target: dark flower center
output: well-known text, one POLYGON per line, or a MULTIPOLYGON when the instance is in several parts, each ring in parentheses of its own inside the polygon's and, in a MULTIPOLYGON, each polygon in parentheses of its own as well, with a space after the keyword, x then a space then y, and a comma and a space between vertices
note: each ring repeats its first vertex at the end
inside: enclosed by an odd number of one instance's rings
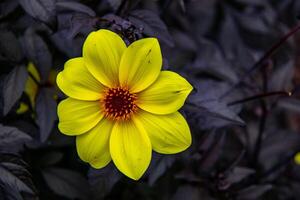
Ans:
POLYGON ((105 116, 112 119, 117 120, 124 120, 129 119, 132 113, 136 111, 137 107, 135 103, 135 102, 137 98, 135 94, 131 94, 128 89, 119 87, 115 88, 110 88, 106 93, 104 98, 104 102, 105 116))

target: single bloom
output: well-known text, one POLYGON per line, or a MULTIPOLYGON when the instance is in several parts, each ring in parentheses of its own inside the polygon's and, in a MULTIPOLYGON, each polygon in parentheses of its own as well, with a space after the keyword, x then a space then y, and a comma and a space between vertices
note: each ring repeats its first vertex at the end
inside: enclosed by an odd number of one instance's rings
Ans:
POLYGON ((191 135, 189 127, 185 119, 178 111, 183 105, 187 97, 193 88, 185 79, 176 73, 169 71, 161 71, 162 65, 162 56, 158 40, 154 38, 147 38, 136 41, 127 47, 121 37, 115 33, 104 29, 89 34, 83 46, 83 56, 71 59, 65 63, 64 70, 57 75, 57 83, 60 89, 69 97, 61 102, 58 107, 59 127, 60 131, 66 135, 76 136, 76 145, 78 154, 81 159, 97 169, 105 167, 111 160, 120 171, 132 179, 137 180, 142 176, 148 167, 151 160, 152 149, 158 153, 171 154, 183 151, 191 145, 191 135))

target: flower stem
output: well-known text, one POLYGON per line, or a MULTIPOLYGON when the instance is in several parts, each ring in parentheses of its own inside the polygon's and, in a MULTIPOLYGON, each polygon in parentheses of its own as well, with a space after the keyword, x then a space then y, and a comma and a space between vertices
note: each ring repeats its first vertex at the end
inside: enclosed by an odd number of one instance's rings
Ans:
POLYGON ((231 106, 243 103, 250 101, 259 99, 267 97, 276 96, 291 96, 292 94, 291 92, 279 91, 275 91, 277 92, 272 92, 260 94, 249 97, 244 98, 239 100, 234 101, 227 104, 229 106, 231 106))

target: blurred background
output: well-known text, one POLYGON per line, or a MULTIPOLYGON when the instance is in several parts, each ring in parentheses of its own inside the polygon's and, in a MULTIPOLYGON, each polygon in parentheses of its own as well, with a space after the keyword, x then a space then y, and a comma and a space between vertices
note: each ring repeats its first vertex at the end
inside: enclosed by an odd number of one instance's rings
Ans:
POLYGON ((0 200, 67 200, 71 199, 114 200, 153 200, 300 200, 300 95, 300 41, 299 26, 300 0, 80 0, 0 0, 0 186, 0 200), (57 88, 55 80, 57 73, 62 70, 65 62, 71 58, 81 56, 82 44, 89 32, 103 28, 113 30, 123 38, 127 44, 144 37, 155 37, 159 39, 164 59, 163 68, 178 72, 194 85, 194 90, 181 111, 186 118, 192 131, 193 143, 189 150, 175 155, 163 155, 154 153, 149 169, 140 181, 133 181, 121 174, 112 164, 100 170, 93 169, 79 159, 73 138, 62 135, 57 128, 56 105, 65 97, 57 88))

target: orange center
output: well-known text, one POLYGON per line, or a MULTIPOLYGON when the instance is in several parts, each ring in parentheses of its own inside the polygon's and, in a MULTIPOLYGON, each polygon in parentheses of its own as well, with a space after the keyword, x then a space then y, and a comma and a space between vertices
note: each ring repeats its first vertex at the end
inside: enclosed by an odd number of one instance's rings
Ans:
POLYGON ((105 95, 104 100, 104 104, 105 116, 114 120, 125 120, 130 118, 131 114, 135 112, 137 108, 135 102, 137 98, 135 94, 131 94, 128 89, 119 87, 115 88, 112 88, 108 89, 105 95))

